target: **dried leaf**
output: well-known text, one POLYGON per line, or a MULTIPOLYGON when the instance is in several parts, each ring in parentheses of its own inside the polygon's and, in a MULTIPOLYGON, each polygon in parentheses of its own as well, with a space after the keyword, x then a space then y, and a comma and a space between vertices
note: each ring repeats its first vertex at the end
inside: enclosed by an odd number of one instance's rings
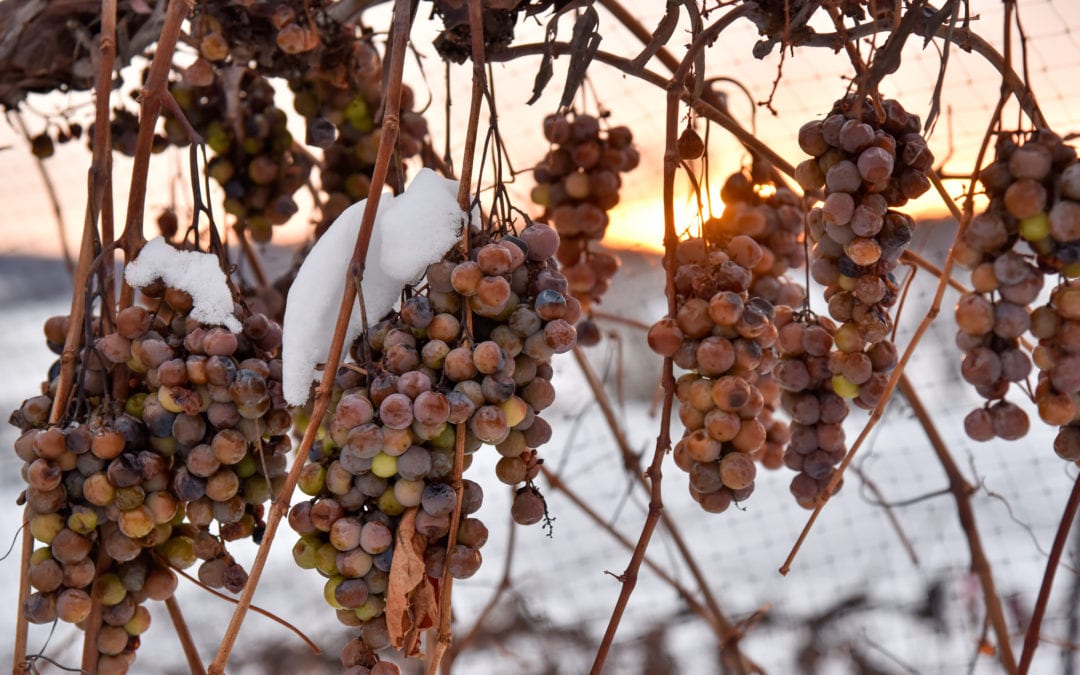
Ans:
MULTIPOLYGON (((404 645, 407 634, 414 630, 423 630, 435 624, 438 616, 437 601, 432 584, 425 574, 424 553, 427 546, 427 539, 415 531, 416 507, 412 507, 405 512, 398 526, 393 559, 386 596, 386 619, 391 641, 395 648, 401 649, 404 645)), ((418 651, 414 643, 413 649, 418 651)))
POLYGON ((599 23, 598 15, 594 7, 590 5, 577 20, 570 43, 571 57, 566 80, 560 102, 560 107, 565 108, 569 107, 578 89, 584 80, 588 67, 597 51, 602 37, 596 29, 599 23))
MULTIPOLYGON (((927 134, 931 133, 940 114, 941 104, 941 97, 947 65, 949 60, 950 50, 956 24, 959 18, 960 4, 958 0, 950 0, 936 13, 928 19, 928 24, 936 33, 936 26, 940 25, 947 17, 951 17, 942 50, 939 70, 931 100, 931 106, 924 125, 924 129, 927 134)), ((933 34, 929 29, 927 35, 933 34)))
POLYGON ((420 584, 411 595, 411 611, 414 622, 405 638, 405 652, 407 656, 415 656, 420 654, 419 646, 421 634, 436 625, 439 617, 438 594, 436 589, 430 578, 425 575, 420 584))
POLYGON ((546 47, 539 69, 535 78, 532 95, 526 104, 531 105, 539 99, 544 89, 553 76, 554 44, 557 37, 559 17, 556 15, 550 19, 546 27, 544 43, 546 47))

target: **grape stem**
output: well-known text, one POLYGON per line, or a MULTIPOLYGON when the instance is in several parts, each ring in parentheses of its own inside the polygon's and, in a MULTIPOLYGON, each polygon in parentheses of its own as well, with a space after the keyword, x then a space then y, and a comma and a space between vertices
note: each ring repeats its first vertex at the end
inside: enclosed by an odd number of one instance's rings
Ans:
POLYGON ((384 112, 377 156, 372 176, 370 193, 363 213, 350 267, 343 282, 342 297, 327 360, 320 383, 317 388, 312 415, 289 473, 279 494, 273 499, 267 519, 265 532, 245 585, 215 657, 207 671, 213 675, 224 675, 226 665, 264 568, 280 522, 288 509, 292 494, 311 449, 320 425, 328 409, 350 319, 357 296, 357 279, 362 280, 376 213, 398 135, 403 65, 412 19, 408 0, 394 0, 393 39, 384 112))
MULTIPOLYGON (((470 108, 457 197, 459 206, 465 215, 462 237, 462 250, 468 257, 471 219, 470 201, 473 167, 479 127, 480 110, 487 84, 485 67, 483 15, 480 0, 469 0, 468 6, 472 69, 473 73, 470 108)), ((451 554, 455 546, 460 523, 464 489, 462 480, 466 431, 465 423, 456 424, 454 460, 451 479, 456 501, 449 528, 439 591, 437 635, 427 669, 428 675, 434 675, 439 672, 439 667, 443 657, 452 642, 452 595, 453 577, 450 571, 451 554)), ((468 303, 463 303, 466 330, 464 339, 472 340, 472 312, 468 303)))
POLYGON ((28 633, 28 622, 25 613, 25 604, 30 592, 29 573, 30 562, 33 550, 33 537, 30 531, 29 522, 31 511, 28 504, 24 509, 22 528, 22 542, 20 554, 21 564, 21 570, 19 580, 17 620, 13 657, 13 675, 19 675, 29 672, 28 662, 26 658, 28 633))
POLYGON ((188 663, 192 675, 205 675, 206 671, 202 664, 199 654, 177 600, 174 595, 165 599, 165 604, 188 663))
POLYGON ((91 588, 91 610, 84 623, 84 633, 81 669, 91 675, 97 675, 99 656, 97 641, 102 623, 102 593, 99 587, 101 577, 111 566, 111 560, 104 545, 103 538, 97 542, 98 549, 95 564, 95 579, 91 588))
MULTIPOLYGON (((674 276, 675 270, 675 252, 678 242, 674 212, 674 196, 675 173, 679 163, 677 144, 680 100, 686 91, 684 83, 698 53, 714 40, 724 28, 748 13, 750 5, 741 5, 725 14, 719 19, 696 35, 679 67, 665 86, 667 96, 663 174, 665 268, 669 316, 674 316, 676 311, 674 276)), ((663 362, 662 378, 664 398, 659 432, 651 463, 645 474, 650 482, 650 499, 648 513, 630 561, 624 573, 620 576, 622 587, 603 638, 599 646, 590 673, 598 675, 602 670, 624 612, 637 582, 638 574, 651 538, 662 513, 662 462, 671 445, 670 432, 675 384, 672 358, 665 358, 663 362)), ((737 669, 743 669, 744 664, 736 662, 737 669)))
MULTIPOLYGON (((144 212, 149 164, 157 120, 163 106, 165 97, 170 96, 167 86, 168 76, 172 66, 172 59, 184 20, 194 6, 194 0, 170 0, 164 23, 141 95, 139 123, 125 225, 121 238, 126 262, 134 258, 146 241, 143 232, 144 212)), ((121 308, 127 306, 133 298, 134 290, 126 284, 122 290, 121 308)))
MULTIPOLYGON (((322 651, 314 641, 297 627, 283 618, 257 605, 251 605, 250 610, 255 613, 265 617, 289 630, 302 640, 313 653, 321 655, 322 651)), ((158 558, 159 563, 172 569, 175 573, 191 582, 202 590, 226 602, 235 605, 239 602, 236 599, 222 593, 204 584, 198 579, 192 576, 185 571, 171 566, 164 559, 158 558)))
POLYGON ((1026 633, 1017 673, 1023 675, 1028 673, 1035 651, 1040 641, 1040 628, 1047 607, 1054 578, 1080 503, 1080 480, 1075 480, 1052 546, 1036 603, 1026 633))
MULTIPOLYGON (((738 641, 741 636, 722 611, 701 569, 678 528, 667 513, 661 512, 661 521, 690 571, 703 595, 711 617, 708 621, 714 627, 724 652, 732 652, 728 655, 737 661, 742 661, 747 658, 739 653, 738 641)), ((648 491, 649 485, 641 471, 640 458, 634 453, 622 428, 617 419, 609 397, 600 380, 580 347, 574 346, 573 353, 598 404, 622 456, 624 467, 648 491)))
MULTIPOLYGON (((61 371, 49 418, 49 424, 57 424, 67 410, 74 383, 77 352, 81 339, 86 308, 83 292, 87 285, 95 257, 95 249, 97 220, 103 199, 110 184, 111 166, 109 147, 109 95, 115 55, 116 0, 104 0, 102 6, 98 68, 95 84, 97 94, 93 158, 88 177, 88 193, 86 213, 74 283, 69 323, 61 358, 61 371)), ((26 527, 23 543, 20 576, 20 601, 18 609, 14 652, 15 672, 25 672, 28 626, 24 603, 28 590, 29 566, 33 548, 33 539, 26 527)), ((28 521, 30 512, 28 506, 24 518, 28 521)), ((96 671, 96 658, 93 663, 96 671)))
MULTIPOLYGON (((984 601, 990 622, 998 639, 998 651, 1004 670, 1009 673, 1017 673, 1017 667, 1010 643, 1008 627, 996 588, 991 567, 983 548, 971 502, 971 496, 976 489, 961 474, 945 443, 911 381, 906 374, 899 377, 899 388, 926 433, 931 445, 947 476, 950 490, 956 503, 958 517, 969 546, 972 569, 978 577, 982 586, 984 601)), ((1050 560, 1051 570, 1057 566, 1052 551, 1050 560)), ((1074 487, 1074 497, 1078 496, 1074 487)))
MULTIPOLYGON (((471 642, 484 626, 485 621, 503 596, 512 586, 511 570, 515 551, 517 526, 511 514, 509 519, 506 549, 503 559, 503 568, 501 578, 494 592, 478 615, 469 631, 461 638, 449 646, 442 660, 441 667, 442 672, 447 675, 451 673, 453 664, 458 654, 471 642)), ((511 486, 511 498, 515 491, 511 486)))
MULTIPOLYGON (((57 229, 61 251, 69 277, 74 277, 76 266, 71 254, 64 220, 55 186, 43 159, 35 154, 34 163, 46 192, 57 229)), ((20 133, 29 144, 32 140, 21 113, 15 110, 11 116, 20 133)))

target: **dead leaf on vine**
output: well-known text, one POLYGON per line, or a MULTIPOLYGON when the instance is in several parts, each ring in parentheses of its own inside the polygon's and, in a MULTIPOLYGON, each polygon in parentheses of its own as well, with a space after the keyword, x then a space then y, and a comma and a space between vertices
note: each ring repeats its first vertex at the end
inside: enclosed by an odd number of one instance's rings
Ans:
MULTIPOLYGON (((427 545, 426 538, 415 531, 416 507, 412 507, 405 512, 398 526, 393 559, 389 577, 386 605, 386 619, 392 645, 400 650, 404 645, 407 634, 415 630, 423 630, 436 624, 438 613, 437 600, 433 586, 425 573, 424 553, 427 545)), ((414 641, 412 647, 413 653, 420 653, 414 641)))

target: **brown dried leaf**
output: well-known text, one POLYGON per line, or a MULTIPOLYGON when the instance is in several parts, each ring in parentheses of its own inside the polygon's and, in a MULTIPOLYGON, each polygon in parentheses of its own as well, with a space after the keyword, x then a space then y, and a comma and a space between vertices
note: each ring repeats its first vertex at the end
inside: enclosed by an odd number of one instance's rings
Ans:
MULTIPOLYGON (((391 641, 395 648, 401 649, 405 644, 406 637, 412 630, 423 630, 435 624, 438 614, 437 601, 433 587, 425 572, 424 555, 427 545, 427 539, 415 531, 416 507, 412 507, 404 513, 398 527, 386 598, 386 619, 391 641)), ((415 643, 411 647, 414 653, 419 653, 415 643)))

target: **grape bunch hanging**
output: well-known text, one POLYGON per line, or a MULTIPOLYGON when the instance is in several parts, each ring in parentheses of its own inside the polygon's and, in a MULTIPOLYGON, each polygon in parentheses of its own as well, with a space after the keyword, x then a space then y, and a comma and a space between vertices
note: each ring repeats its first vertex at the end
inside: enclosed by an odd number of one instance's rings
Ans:
MULTIPOLYGON (((176 585, 175 569, 185 569, 202 560, 197 575, 208 586, 240 592, 248 575, 227 551, 227 541, 261 537, 263 506, 284 478, 292 418, 281 395, 280 362, 275 357, 281 341, 281 328, 261 315, 248 315, 239 334, 192 318, 193 299, 186 291, 157 282, 143 289, 147 306, 129 306, 116 314, 114 325, 93 317, 85 323, 95 334, 77 351, 75 399, 58 425, 48 423, 60 376, 60 367, 53 368, 43 394, 26 400, 10 420, 24 431, 14 446, 23 462, 31 533, 41 545, 33 554, 29 578, 34 591, 23 608, 30 620, 41 624, 58 619, 77 624, 89 618, 92 591, 103 601, 97 642, 99 673, 126 673, 151 618, 143 602, 170 598, 176 585)), ((45 324, 46 340, 53 350, 61 353, 68 329, 68 317, 54 317, 45 324)))
MULTIPOLYGON (((383 65, 375 48, 366 40, 354 40, 347 67, 316 71, 303 77, 290 80, 294 109, 306 119, 307 143, 325 149, 320 171, 321 188, 326 194, 316 229, 316 237, 320 236, 348 205, 368 196, 370 181, 377 155, 381 126, 380 112, 383 101, 382 81, 383 65)), ((415 100, 411 87, 403 86, 400 107, 400 124, 395 155, 397 168, 387 173, 387 184, 396 192, 400 192, 405 175, 403 161, 421 154, 428 135, 426 119, 414 110, 415 100)))
POLYGON ((432 617, 434 592, 444 571, 459 579, 471 577, 480 567, 488 529, 474 516, 484 497, 478 482, 463 480, 460 517, 455 513, 459 498, 452 484, 456 448, 463 448, 465 469, 486 444, 500 454, 495 473, 500 481, 516 488, 511 515, 518 524, 534 524, 546 518, 546 503, 533 483, 541 465, 536 450, 551 438, 551 427, 539 414, 554 401, 550 357, 571 349, 575 343, 574 323, 582 312, 553 260, 560 244, 557 232, 544 224, 532 224, 517 236, 472 232, 468 256, 456 248, 428 268, 425 282, 393 315, 374 324, 352 350, 356 363, 341 368, 335 382, 337 401, 298 485, 312 499, 294 505, 288 519, 300 537, 293 551, 298 564, 327 576, 325 597, 343 623, 361 630, 341 655, 346 668, 372 667, 378 662, 377 651, 390 646, 414 650, 403 624, 388 574, 411 557, 423 563, 424 577, 414 595, 413 627, 432 617))
POLYGON ((879 103, 847 96, 836 103, 828 117, 805 124, 798 133, 801 149, 814 156, 796 166, 796 178, 807 191, 824 188, 824 203, 808 212, 807 231, 815 243, 810 267, 814 280, 824 286, 829 315, 839 323, 833 339, 839 354, 830 357, 837 367, 833 382, 834 391, 862 408, 871 409, 881 400, 889 373, 874 368, 871 350, 879 343, 890 342, 894 322, 888 311, 899 297, 893 273, 912 235, 913 220, 896 208, 927 191, 930 183, 926 173, 934 159, 920 133, 920 117, 906 112, 896 100, 886 99, 879 103))
MULTIPOLYGON (((751 270, 751 281, 748 294, 768 301, 779 311, 782 307, 797 308, 803 304, 805 293, 801 285, 788 278, 788 271, 805 266, 805 248, 802 240, 804 216, 801 198, 788 188, 769 179, 755 178, 766 173, 768 166, 756 160, 751 170, 734 173, 725 180, 720 193, 725 207, 720 216, 706 219, 704 229, 706 238, 723 244, 740 235, 750 236, 761 248, 762 256, 751 270)), ((771 372, 760 372, 756 385, 765 402, 757 420, 766 428, 766 441, 755 457, 767 468, 776 469, 783 465, 784 449, 791 434, 786 423, 773 415, 780 406, 781 391, 771 372)), ((688 138, 696 140, 695 146, 704 152, 704 146, 696 134, 688 135, 689 129, 680 136, 680 147, 686 147, 688 138)))
POLYGON ((957 344, 964 352, 961 374, 988 403, 965 417, 965 430, 974 440, 985 441, 995 437, 1013 441, 1026 435, 1030 425, 1026 411, 1006 398, 1012 382, 1025 382, 1034 365, 1040 370, 1034 396, 1042 421, 1060 427, 1054 446, 1060 456, 1073 462, 1080 458, 1075 421, 1077 410, 1074 397, 1080 390, 1070 346, 1076 312, 1075 276, 1080 269, 1080 168, 1075 151, 1049 130, 1038 130, 1026 136, 1003 133, 997 140, 995 159, 979 176, 990 200, 985 210, 970 221, 958 245, 958 262, 970 268, 973 291, 961 297, 956 308, 957 344), (1048 303, 1032 311, 1030 307, 1042 293, 1046 273, 1065 277, 1051 291, 1048 303), (1039 341, 1029 357, 1020 340, 1028 331, 1039 341))
POLYGON ((674 449, 675 463, 690 475, 689 493, 706 511, 720 513, 733 503, 745 500, 753 492, 756 469, 754 458, 766 443, 767 429, 758 418, 764 408, 764 397, 756 385, 759 376, 772 370, 776 357, 773 347, 777 334, 772 321, 774 310, 769 301, 748 295, 753 269, 763 258, 762 248, 748 235, 736 235, 722 247, 701 237, 682 240, 677 247, 674 279, 676 294, 676 313, 659 321, 648 330, 649 347, 689 372, 679 378, 676 389, 684 435, 674 449))
MULTIPOLYGON (((274 88, 265 77, 250 69, 233 69, 226 75, 209 67, 204 71, 196 71, 194 66, 189 68, 184 79, 173 84, 170 90, 187 120, 214 153, 207 166, 207 174, 223 187, 225 195, 224 207, 256 241, 265 242, 271 239, 273 226, 285 224, 299 209, 292 195, 308 181, 313 166, 307 156, 294 150, 285 112, 274 104, 274 88)), ((184 146, 191 141, 179 120, 169 116, 166 120, 166 132, 171 143, 184 146)))
MULTIPOLYGON (((619 203, 619 190, 622 184, 621 174, 638 166, 639 154, 634 146, 632 132, 625 125, 602 130, 599 118, 583 114, 552 114, 544 119, 544 135, 553 147, 533 172, 537 183, 532 192, 533 201, 544 208, 543 219, 554 226, 561 238, 558 255, 572 295, 579 300, 587 316, 592 304, 601 300, 620 264, 619 258, 611 253, 595 250, 595 246, 603 237, 609 223, 609 211, 619 203)), ((582 344, 592 344, 599 340, 599 331, 590 320, 580 325, 582 344)))

